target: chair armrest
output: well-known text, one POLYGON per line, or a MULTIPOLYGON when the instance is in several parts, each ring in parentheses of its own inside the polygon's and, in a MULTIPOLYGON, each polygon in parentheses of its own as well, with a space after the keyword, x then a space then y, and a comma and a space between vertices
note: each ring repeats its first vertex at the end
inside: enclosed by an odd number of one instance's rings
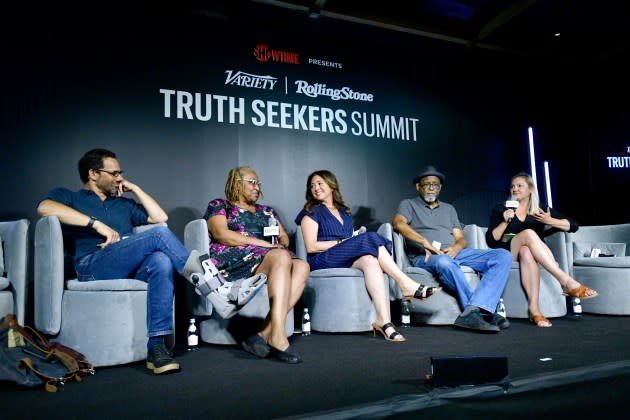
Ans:
MULTIPOLYGON (((571 274, 569 263, 569 251, 567 247, 567 234, 564 232, 556 232, 545 238, 545 243, 547 244, 559 265, 560 269, 565 272, 571 274)), ((571 251, 572 254, 572 248, 571 251)))
POLYGON ((485 235, 488 227, 481 227, 475 224, 469 224, 464 227, 464 234, 468 243, 467 245, 469 248, 480 249, 489 249, 486 240, 485 235))
POLYGON ((0 235, 3 239, 5 250, 4 254, 5 262, 5 270, 7 274, 7 278, 12 286, 15 312, 18 322, 23 326, 26 312, 26 306, 28 294, 27 269, 28 264, 28 230, 30 223, 26 218, 14 221, 0 222, 0 235))
POLYGON ((141 225, 134 227, 133 230, 134 234, 140 233, 153 228, 160 226, 167 227, 167 224, 162 222, 162 223, 149 224, 141 225))
POLYGON ((405 250, 404 245, 404 237, 399 233, 394 231, 393 234, 394 259, 399 268, 404 271, 411 265, 408 257, 405 250))
POLYGON ((187 223, 184 230, 184 244, 189 251, 196 250, 203 253, 207 253, 210 245, 207 222, 203 219, 196 219, 187 223))
POLYGON ((306 261, 307 257, 307 254, 305 245, 300 225, 298 225, 296 231, 295 238, 296 252, 296 256, 301 259, 306 261))
MULTIPOLYGON (((394 279, 390 275, 384 274, 387 276, 389 285, 389 293, 391 301, 402 298, 402 293, 400 290, 400 288, 394 279)), ((385 222, 380 225, 377 231, 380 235, 392 242, 392 255, 393 253, 393 227, 390 222, 385 222)))
POLYGON ((59 332, 61 324, 61 304, 64 287, 64 246, 61 225, 57 216, 47 216, 38 220, 35 229, 34 241, 35 245, 34 260, 34 313, 35 327, 43 333, 55 335, 59 332))
POLYGON ((387 239, 393 242, 393 228, 391 224, 392 223, 386 222, 380 225, 377 231, 377 233, 378 233, 387 239))
MULTIPOLYGON (((208 253, 210 242, 208 228, 206 220, 202 219, 196 219, 187 223, 184 229, 184 245, 189 251, 196 250, 204 254, 208 253)), ((200 316, 210 316, 213 311, 209 299, 200 297, 194 290, 191 284, 187 282, 186 294, 187 296, 187 306, 193 314, 200 316)))

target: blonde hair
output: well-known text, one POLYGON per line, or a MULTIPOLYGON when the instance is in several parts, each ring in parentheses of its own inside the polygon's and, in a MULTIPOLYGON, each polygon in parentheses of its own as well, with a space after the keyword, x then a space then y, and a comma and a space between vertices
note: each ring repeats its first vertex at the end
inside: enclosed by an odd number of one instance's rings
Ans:
MULTIPOLYGON (((242 166, 233 168, 229 171, 228 176, 225 187, 225 194, 227 199, 232 202, 238 201, 241 195, 244 190, 243 179, 244 181, 244 173, 251 172, 257 177, 257 173, 249 166, 242 166)), ((261 198, 263 195, 262 189, 259 185, 259 194, 261 198)))
POLYGON ((537 189, 533 179, 531 175, 525 172, 520 172, 513 176, 511 182, 513 183, 515 178, 524 178, 529 187, 530 191, 530 195, 527 210, 527 214, 531 215, 535 214, 539 211, 540 201, 537 189))

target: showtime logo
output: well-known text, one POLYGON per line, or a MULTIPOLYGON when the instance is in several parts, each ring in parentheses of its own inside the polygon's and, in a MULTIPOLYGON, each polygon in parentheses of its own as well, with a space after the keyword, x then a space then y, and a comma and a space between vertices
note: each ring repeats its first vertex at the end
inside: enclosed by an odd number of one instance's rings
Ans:
POLYGON ((298 53, 286 51, 271 49, 267 45, 263 44, 258 44, 254 49, 253 53, 255 58, 259 61, 265 63, 270 61, 291 64, 300 65, 300 54, 298 53))

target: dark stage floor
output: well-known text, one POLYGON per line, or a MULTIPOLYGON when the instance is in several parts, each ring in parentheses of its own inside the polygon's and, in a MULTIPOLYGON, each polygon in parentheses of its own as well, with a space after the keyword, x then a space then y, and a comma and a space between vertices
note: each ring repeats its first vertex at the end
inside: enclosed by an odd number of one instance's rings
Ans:
POLYGON ((214 346, 205 344, 196 352, 187 354, 183 348, 176 348, 176 356, 182 367, 181 373, 154 377, 141 362, 129 365, 97 369, 97 374, 81 383, 68 383, 63 392, 52 394, 40 390, 23 389, 7 383, 0 383, 1 418, 203 418, 393 418, 504 418, 557 417, 564 418, 626 418, 626 408, 630 408, 630 322, 628 317, 584 315, 580 321, 562 318, 552 320, 555 326, 549 329, 537 328, 525 320, 513 319, 509 329, 495 335, 486 335, 453 329, 449 326, 416 326, 404 331, 408 341, 401 343, 390 343, 369 333, 353 334, 313 334, 307 337, 295 335, 290 341, 305 361, 300 365, 288 365, 273 361, 256 359, 235 346, 214 346), (501 385, 481 385, 452 388, 438 388, 426 383, 424 377, 430 370, 430 357, 487 355, 502 354, 508 359, 508 375, 501 385))

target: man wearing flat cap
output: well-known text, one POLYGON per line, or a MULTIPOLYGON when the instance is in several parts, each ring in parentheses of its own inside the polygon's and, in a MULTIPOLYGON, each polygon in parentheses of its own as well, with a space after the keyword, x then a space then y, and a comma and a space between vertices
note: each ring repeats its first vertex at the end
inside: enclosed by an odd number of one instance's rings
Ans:
POLYGON ((422 268, 435 275, 446 289, 456 295, 463 311, 454 322, 454 327, 483 332, 495 333, 509 326, 509 321, 495 312, 507 281, 512 259, 510 252, 500 249, 486 250, 467 248, 467 243, 456 211, 453 206, 438 199, 445 176, 433 166, 427 166, 414 177, 413 181, 419 196, 403 200, 399 205, 398 210, 392 221, 393 228, 405 238, 405 247, 410 259, 416 267, 422 268), (467 266, 482 274, 482 278, 476 289, 472 290, 460 265, 467 266))

